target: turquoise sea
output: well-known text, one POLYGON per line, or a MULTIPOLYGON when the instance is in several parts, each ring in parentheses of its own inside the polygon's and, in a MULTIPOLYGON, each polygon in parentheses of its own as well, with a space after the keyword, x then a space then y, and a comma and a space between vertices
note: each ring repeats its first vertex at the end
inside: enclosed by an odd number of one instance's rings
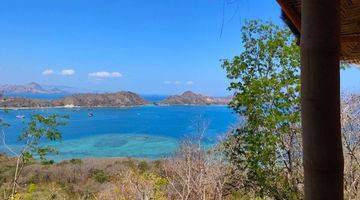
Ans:
MULTIPOLYGON (((6 142, 12 149, 19 149, 20 144, 17 138, 28 122, 31 114, 39 113, 46 115, 54 113, 62 115, 69 115, 68 124, 60 129, 62 133, 63 137, 61 142, 54 144, 59 151, 59 155, 53 155, 52 158, 56 160, 61 160, 75 158, 98 157, 134 157, 154 159, 170 155, 175 152, 178 145, 181 140, 196 133, 196 123, 200 121, 205 121, 209 124, 203 141, 204 145, 210 146, 215 144, 229 129, 233 125, 237 123, 239 119, 227 106, 139 106, 141 107, 119 108, 95 108, 67 109, 63 108, 45 109, 10 110, 9 112, 0 111, 0 118, 12 126, 4 129, 6 142), (16 115, 24 115, 25 119, 18 119, 16 115), (89 112, 93 113, 93 117, 89 117, 89 112)), ((2 142, 0 146, 0 151, 7 152, 2 142)))

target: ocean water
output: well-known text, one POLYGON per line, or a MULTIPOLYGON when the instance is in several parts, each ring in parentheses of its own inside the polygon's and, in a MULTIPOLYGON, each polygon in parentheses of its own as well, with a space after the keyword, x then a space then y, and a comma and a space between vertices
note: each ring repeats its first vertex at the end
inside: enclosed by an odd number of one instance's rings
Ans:
MULTIPOLYGON (((22 146, 17 138, 28 122, 31 115, 38 113, 45 115, 52 114, 69 115, 68 125, 60 128, 63 137, 61 142, 53 144, 59 151, 59 155, 52 155, 51 157, 56 160, 61 160, 75 158, 98 157, 133 157, 155 159, 173 154, 181 140, 192 135, 196 134, 196 124, 200 121, 208 123, 208 127, 203 140, 204 145, 210 146, 216 144, 221 137, 235 124, 240 120, 227 106, 139 106, 141 107, 122 108, 64 109, 66 108, 42 109, 11 110, 8 112, 0 111, 0 118, 11 126, 4 129, 6 143, 13 149, 17 150, 22 146), (16 115, 24 115, 25 119, 18 119, 16 115), (89 117, 89 112, 93 113, 93 117, 89 117)), ((0 151, 7 152, 5 147, 1 142, 0 147, 0 151)))

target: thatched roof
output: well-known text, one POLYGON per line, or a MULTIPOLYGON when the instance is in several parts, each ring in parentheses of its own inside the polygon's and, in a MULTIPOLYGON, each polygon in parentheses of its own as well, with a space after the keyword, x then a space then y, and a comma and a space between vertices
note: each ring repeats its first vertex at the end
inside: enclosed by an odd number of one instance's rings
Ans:
MULTIPOLYGON (((341 0, 341 55, 343 60, 348 62, 360 64, 360 0, 341 0)), ((301 0, 277 0, 288 20, 291 24, 289 27, 296 28, 299 33, 301 29, 301 0)))

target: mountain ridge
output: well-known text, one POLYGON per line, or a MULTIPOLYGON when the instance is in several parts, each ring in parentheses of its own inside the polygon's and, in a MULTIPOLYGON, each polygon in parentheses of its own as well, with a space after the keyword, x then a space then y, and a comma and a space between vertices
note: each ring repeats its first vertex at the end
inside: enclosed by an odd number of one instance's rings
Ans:
POLYGON ((8 84, 0 85, 0 93, 5 94, 56 94, 69 93, 65 91, 58 88, 52 88, 46 89, 43 87, 38 83, 34 82, 30 82, 30 83, 23 85, 12 84, 8 84))

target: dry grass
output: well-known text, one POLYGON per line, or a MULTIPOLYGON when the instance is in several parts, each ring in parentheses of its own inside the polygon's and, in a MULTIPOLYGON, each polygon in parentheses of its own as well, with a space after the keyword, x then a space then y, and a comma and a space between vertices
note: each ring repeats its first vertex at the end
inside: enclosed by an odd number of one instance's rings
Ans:
POLYGON ((207 153, 197 143, 193 143, 186 141, 181 146, 175 157, 165 160, 164 164, 165 176, 169 184, 170 190, 170 199, 196 199, 200 200, 213 199, 223 199, 223 193, 225 182, 227 181, 227 177, 229 170, 228 166, 222 161, 222 157, 207 153))
MULTIPOLYGON (((191 200, 206 199, 223 199, 222 191, 225 180, 226 167, 220 159, 215 159, 215 155, 207 153, 198 146, 192 143, 184 143, 174 157, 167 159, 154 161, 125 158, 70 160, 50 165, 42 165, 38 163, 33 163, 24 167, 22 175, 19 179, 19 188, 14 199, 91 199, 116 200, 121 199, 138 200, 147 200, 154 199, 158 200, 175 199, 191 200)), ((1 175, 5 178, 0 187, 1 192, 5 194, 9 194, 13 164, 12 159, 2 156, 3 161, 0 164, 4 172, 1 175)))

